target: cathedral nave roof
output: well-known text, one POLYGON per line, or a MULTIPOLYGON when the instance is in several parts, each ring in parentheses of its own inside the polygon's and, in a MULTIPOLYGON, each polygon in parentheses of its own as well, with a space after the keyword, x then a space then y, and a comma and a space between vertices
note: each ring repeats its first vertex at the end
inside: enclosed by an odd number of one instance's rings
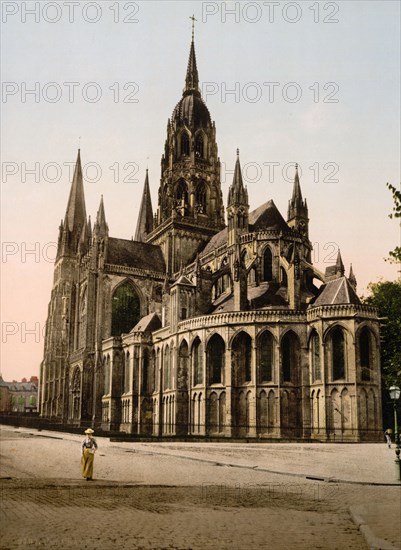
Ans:
POLYGON ((117 265, 140 268, 146 270, 160 272, 164 273, 166 269, 163 254, 159 246, 141 242, 115 238, 110 237, 108 240, 107 263, 117 265))

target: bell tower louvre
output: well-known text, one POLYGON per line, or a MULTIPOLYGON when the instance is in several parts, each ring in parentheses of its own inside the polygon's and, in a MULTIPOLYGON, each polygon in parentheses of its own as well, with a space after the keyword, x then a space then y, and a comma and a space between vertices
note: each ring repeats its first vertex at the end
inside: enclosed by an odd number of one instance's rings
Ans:
POLYGON ((168 272, 173 273, 194 259, 202 244, 208 242, 212 236, 225 227, 223 202, 220 178, 220 161, 218 155, 215 124, 212 120, 208 109, 201 96, 194 41, 194 35, 192 39, 184 88, 182 97, 176 106, 167 124, 167 136, 164 153, 161 160, 161 177, 158 195, 158 204, 153 231, 147 237, 147 242, 158 245, 162 248, 168 272))

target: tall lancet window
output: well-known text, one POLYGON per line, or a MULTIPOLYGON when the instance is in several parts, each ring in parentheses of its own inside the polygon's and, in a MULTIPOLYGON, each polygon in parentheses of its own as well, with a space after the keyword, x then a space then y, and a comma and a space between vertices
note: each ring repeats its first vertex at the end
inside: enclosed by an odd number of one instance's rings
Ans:
POLYGON ((332 337, 332 376, 333 380, 337 380, 341 379, 345 377, 345 347, 344 334, 341 328, 338 327, 333 330, 332 337))
POLYGON ((198 213, 206 214, 207 204, 207 192, 205 183, 202 180, 198 185, 196 189, 196 203, 198 211, 198 213))
POLYGON ((119 336, 123 333, 129 333, 132 328, 136 325, 140 318, 140 301, 138 295, 130 283, 126 282, 118 287, 114 293, 112 299, 112 321, 111 336, 119 336))
POLYGON ((190 145, 189 138, 188 134, 184 131, 181 137, 181 155, 189 156, 190 152, 190 145))
POLYGON ((321 368, 320 345, 320 340, 319 336, 316 331, 314 331, 311 338, 311 346, 312 362, 312 366, 313 380, 321 380, 321 368))
POLYGON ((273 279, 273 261, 271 249, 267 247, 264 253, 263 258, 263 280, 266 281, 272 281, 273 279))
POLYGON ((178 204, 178 206, 181 206, 183 202, 185 206, 186 205, 188 204, 188 189, 185 180, 181 179, 178 184, 176 190, 175 197, 178 204))
POLYGON ((371 370, 372 366, 371 355, 371 345, 370 332, 368 328, 364 327, 361 332, 359 340, 360 354, 361 377, 362 381, 370 381, 371 377, 371 370))
POLYGON ((198 158, 204 158, 204 143, 203 138, 201 134, 198 134, 196 138, 195 145, 195 156, 198 158))

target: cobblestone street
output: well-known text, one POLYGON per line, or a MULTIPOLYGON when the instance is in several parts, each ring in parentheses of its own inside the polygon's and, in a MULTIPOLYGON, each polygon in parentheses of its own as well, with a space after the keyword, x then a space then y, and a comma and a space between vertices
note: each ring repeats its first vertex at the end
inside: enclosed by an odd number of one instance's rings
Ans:
MULTIPOLYGON (((315 471, 327 478, 321 458, 330 453, 335 463, 345 451, 360 453, 363 446, 315 445, 313 454, 306 449, 314 446, 294 445, 150 443, 115 443, 103 438, 98 439, 99 451, 95 458, 95 480, 89 483, 79 477, 80 436, 51 432, 41 433, 21 428, 3 427, 1 433, 1 549, 45 548, 88 549, 239 549, 323 549, 370 548, 352 518, 349 507, 355 507, 366 513, 368 505, 374 506, 373 520, 381 512, 375 534, 388 540, 388 548, 398 548, 400 535, 387 529, 389 522, 398 525, 400 490, 398 486, 366 485, 308 479, 300 473, 303 468, 309 477, 315 471), (285 457, 292 453, 296 448, 298 458, 292 470, 287 466, 285 457), (272 473, 280 465, 289 475, 272 473)), ((371 445, 369 470, 385 451, 385 445, 371 445)), ((382 484, 391 472, 377 468, 382 484)), ((345 477, 353 471, 351 464, 342 470, 345 477)))

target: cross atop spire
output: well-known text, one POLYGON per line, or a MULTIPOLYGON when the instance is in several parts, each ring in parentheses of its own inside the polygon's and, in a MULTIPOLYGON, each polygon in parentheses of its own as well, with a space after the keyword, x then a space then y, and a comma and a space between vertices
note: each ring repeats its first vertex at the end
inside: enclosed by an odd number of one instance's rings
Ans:
POLYGON ((195 17, 194 16, 193 14, 190 18, 192 21, 192 42, 194 42, 194 35, 195 21, 197 21, 195 17))

